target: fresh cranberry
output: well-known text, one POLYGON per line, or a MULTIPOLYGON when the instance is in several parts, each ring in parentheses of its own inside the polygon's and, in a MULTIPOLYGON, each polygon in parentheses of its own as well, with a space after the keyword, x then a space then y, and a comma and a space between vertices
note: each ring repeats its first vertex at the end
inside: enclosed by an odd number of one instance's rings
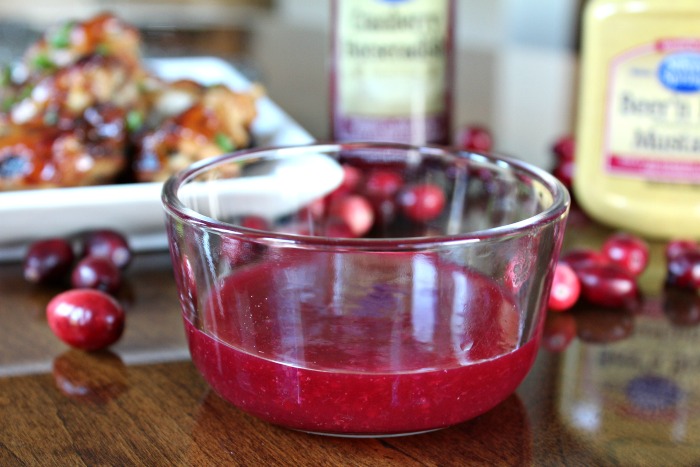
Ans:
POLYGON ((125 269, 130 263, 132 259, 132 252, 126 239, 121 233, 112 230, 105 229, 101 230, 95 230, 87 233, 83 238, 83 256, 90 256, 105 257, 111 260, 119 269, 125 269))
POLYGON ((38 241, 30 245, 24 259, 23 268, 24 278, 28 281, 34 283, 45 283, 57 281, 68 276, 74 260, 74 254, 70 243, 66 240, 58 238, 44 240, 38 241))
POLYGON ((438 217, 442 212, 446 202, 444 192, 439 186, 427 183, 409 187, 399 195, 399 202, 405 215, 412 220, 420 222, 429 221, 438 217))
POLYGON ((398 209, 395 198, 390 199, 375 199, 371 200, 373 206, 375 218, 374 226, 384 233, 390 227, 396 218, 398 209))
POLYGON ((341 197, 346 196, 347 194, 355 192, 359 185, 362 179, 362 172, 358 168, 348 164, 342 164, 343 176, 341 183, 328 197, 331 200, 341 197))
POLYGON ((678 253, 667 262, 667 283, 670 285, 695 289, 700 288, 700 250, 692 250, 682 253, 678 253))
POLYGON ((71 277, 71 285, 75 288, 88 288, 101 290, 108 293, 114 293, 118 291, 121 284, 121 273, 118 267, 109 259, 102 257, 89 256, 82 259, 78 262, 73 270, 71 277))
POLYGON ((308 221, 321 221, 325 215, 327 206, 326 198, 317 198, 302 208, 300 210, 297 216, 299 220, 308 221))
POLYGON ((572 162, 575 158, 575 150, 576 146, 574 137, 571 135, 565 135, 557 140, 552 147, 552 152, 556 157, 558 161, 562 162, 567 161, 572 162))
POLYGON ((665 249, 665 256, 668 262, 669 261, 678 256, 682 254, 700 249, 698 243, 692 240, 680 239, 676 239, 668 242, 665 249))
POLYGON ((576 273, 581 283, 581 295, 591 303, 607 307, 620 307, 632 304, 638 297, 638 288, 635 278, 627 271, 614 264, 589 264, 576 269, 576 273))
POLYGON ((374 170, 368 175, 364 185, 365 193, 369 198, 381 200, 393 198, 403 185, 403 177, 397 172, 386 170, 374 170))
POLYGON ((581 292, 581 284, 579 278, 571 267, 567 263, 559 262, 555 268, 554 275, 549 297, 548 308, 553 311, 564 311, 572 307, 577 301, 581 292))
POLYGON ((600 251, 586 248, 578 248, 567 251, 561 255, 560 262, 567 264, 575 271, 581 267, 593 264, 601 265, 610 263, 610 259, 600 251))
POLYGON ((372 206, 366 198, 360 195, 347 195, 332 202, 329 208, 329 212, 330 216, 339 218, 349 227, 354 237, 360 237, 366 234, 371 228, 374 222, 374 211, 372 206))
POLYGON ((47 305, 47 319, 49 326, 55 335, 70 346, 86 350, 97 350, 105 348, 116 342, 121 336, 124 328, 125 320, 125 313, 121 306, 114 298, 103 292, 92 289, 72 289, 56 296, 47 305))
POLYGON ((261 217, 257 216, 249 215, 250 216, 245 216, 241 219, 240 224, 243 227, 251 229, 262 230, 268 230, 270 226, 267 220, 261 217))
POLYGON ((460 148, 467 151, 488 152, 492 150, 493 144, 493 140, 491 132, 486 127, 479 125, 467 125, 461 129, 458 143, 460 148))
POLYGON ((577 333, 576 321, 573 315, 569 313, 548 313, 546 319, 543 331, 543 339, 542 343, 545 349, 551 352, 562 352, 568 347, 577 333))
POLYGON ((357 237, 349 225, 340 219, 331 219, 319 230, 324 236, 332 238, 354 238, 357 237))
POLYGON ((603 244, 602 251, 613 263, 621 267, 634 276, 640 275, 646 269, 649 259, 649 246, 644 240, 634 235, 627 233, 617 233, 609 237, 603 244))
POLYGON ((575 168, 575 163, 572 161, 559 161, 555 166, 552 173, 567 189, 571 190, 573 184, 573 180, 575 168))
POLYGON ((629 310, 623 309, 613 311, 605 308, 597 307, 593 305, 589 305, 581 308, 578 307, 573 315, 576 321, 577 335, 583 342, 598 343, 610 343, 620 341, 625 339, 631 335, 634 329, 635 320, 633 315, 629 310))

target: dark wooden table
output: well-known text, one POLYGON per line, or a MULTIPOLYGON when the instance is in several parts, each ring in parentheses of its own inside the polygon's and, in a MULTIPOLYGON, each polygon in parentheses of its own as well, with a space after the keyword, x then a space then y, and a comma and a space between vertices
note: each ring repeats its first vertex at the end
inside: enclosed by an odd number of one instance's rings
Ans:
MULTIPOLYGON (((379 439, 351 439, 317 436, 286 430, 260 421, 236 409, 212 392, 189 361, 168 254, 164 252, 138 255, 127 274, 127 283, 119 297, 128 307, 127 327, 122 340, 108 351, 94 354, 69 349, 50 333, 44 315, 45 304, 58 291, 29 285, 22 279, 20 264, 0 264, 0 465, 405 465, 700 465, 700 326, 700 302, 697 294, 671 294, 663 288, 664 275, 663 244, 653 244, 651 265, 640 280, 645 298, 636 310, 598 310, 583 306, 564 315, 578 326, 578 336, 564 352, 540 351, 535 366, 517 392, 492 411, 472 421, 444 430, 415 436, 379 439)), ((572 215, 565 247, 598 246, 610 231, 572 215)))

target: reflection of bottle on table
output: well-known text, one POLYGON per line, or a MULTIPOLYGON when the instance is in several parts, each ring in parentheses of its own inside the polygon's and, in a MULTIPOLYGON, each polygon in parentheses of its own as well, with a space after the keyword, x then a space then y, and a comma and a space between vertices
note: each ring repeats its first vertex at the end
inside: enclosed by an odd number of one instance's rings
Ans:
POLYGON ((700 327, 674 325, 664 316, 661 302, 651 301, 642 315, 636 317, 634 335, 624 340, 604 345, 592 343, 576 342, 567 350, 561 372, 559 415, 569 431, 592 448, 600 458, 616 464, 633 465, 696 465, 700 458, 700 420, 697 416, 700 410, 700 350, 696 344, 700 335, 700 327))
POLYGON ((356 140, 388 141, 421 144, 428 143, 447 144, 451 141, 452 79, 452 39, 454 8, 454 0, 333 0, 333 40, 331 86, 331 109, 333 138, 338 141, 356 140))

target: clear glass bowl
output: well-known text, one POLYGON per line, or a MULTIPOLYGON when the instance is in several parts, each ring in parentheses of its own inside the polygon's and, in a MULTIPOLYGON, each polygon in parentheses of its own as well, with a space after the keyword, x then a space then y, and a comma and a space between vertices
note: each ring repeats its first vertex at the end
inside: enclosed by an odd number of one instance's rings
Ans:
POLYGON ((526 376, 537 353, 553 270, 560 249, 570 200, 567 190, 548 173, 519 161, 438 148, 376 143, 348 143, 248 150, 201 162, 167 180, 163 194, 171 252, 191 355, 198 370, 219 395, 244 411, 275 424, 310 432, 348 436, 386 436, 424 432, 463 422, 489 410, 509 396, 526 376))

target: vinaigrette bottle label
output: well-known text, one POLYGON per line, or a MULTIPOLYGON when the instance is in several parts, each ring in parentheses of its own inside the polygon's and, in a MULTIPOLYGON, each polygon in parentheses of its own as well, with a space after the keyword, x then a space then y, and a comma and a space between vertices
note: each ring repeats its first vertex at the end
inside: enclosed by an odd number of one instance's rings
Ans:
POLYGON ((673 38, 663 39, 628 50, 613 59, 609 68, 610 85, 607 104, 606 127, 603 144, 605 167, 608 173, 651 181, 675 183, 700 183, 700 38, 673 38))
POLYGON ((335 19, 332 94, 334 139, 338 140, 393 141, 409 143, 448 143, 450 139, 452 8, 452 0, 335 0, 335 19))

